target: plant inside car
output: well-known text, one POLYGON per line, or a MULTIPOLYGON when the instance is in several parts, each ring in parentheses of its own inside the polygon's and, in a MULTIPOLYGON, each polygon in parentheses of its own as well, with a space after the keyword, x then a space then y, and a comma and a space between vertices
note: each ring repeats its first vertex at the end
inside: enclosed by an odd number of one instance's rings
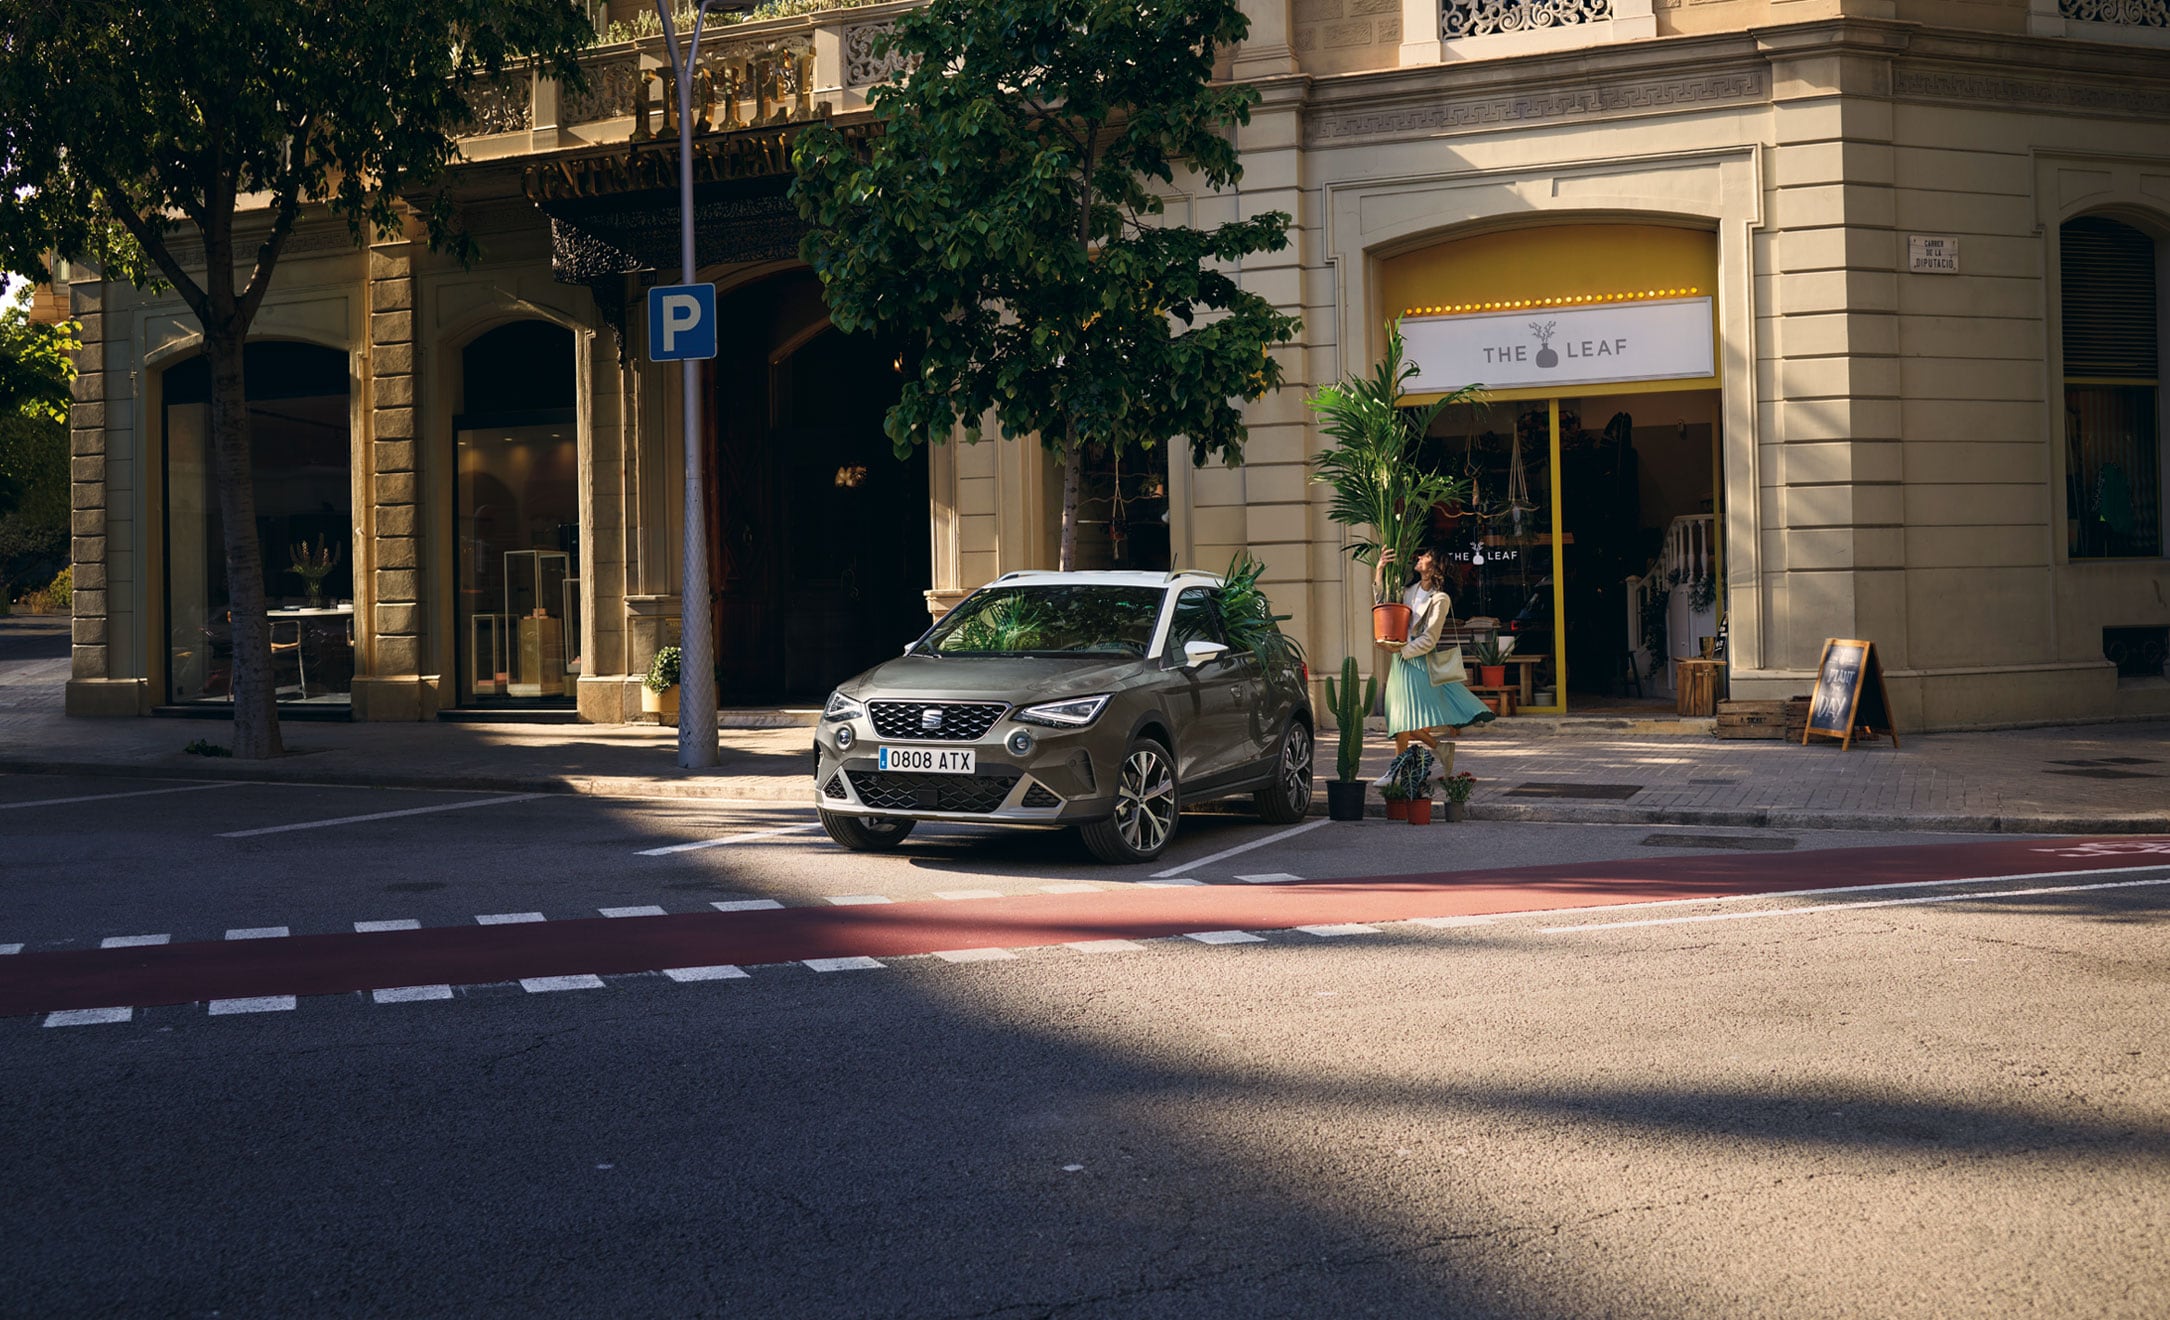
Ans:
POLYGON ((1333 443, 1313 460, 1313 481, 1331 486, 1330 519, 1359 531, 1365 539, 1352 540, 1346 549, 1356 561, 1375 570, 1374 639, 1382 645, 1403 645, 1407 640, 1410 612, 1403 602, 1399 572, 1379 570, 1382 557, 1404 569, 1411 565, 1437 508, 1467 497, 1467 483, 1459 477, 1427 470, 1418 452, 1430 424, 1448 406, 1482 400, 1481 386, 1467 384, 1424 405, 1403 407, 1404 389, 1420 372, 1419 365, 1407 359, 1399 320, 1388 323, 1386 352, 1369 373, 1320 388, 1307 402, 1333 443))
POLYGON ((644 713, 657 715, 662 723, 674 723, 678 716, 681 648, 667 645, 657 651, 642 681, 641 707, 644 713))
POLYGON ((1359 780, 1363 738, 1363 720, 1377 700, 1377 680, 1365 675, 1360 696, 1357 686, 1359 671, 1355 657, 1344 657, 1338 688, 1332 675, 1325 680, 1328 707, 1337 728, 1336 780, 1328 784, 1329 818, 1338 821, 1362 820, 1364 812, 1364 784, 1359 780))
POLYGON ((1234 599, 1244 621, 1229 628, 1221 576, 1194 572, 1011 573, 971 594, 898 657, 847 681, 833 692, 817 724, 815 790, 822 824, 834 840, 857 851, 894 849, 925 821, 1073 826, 1094 856, 1112 863, 1148 862, 1170 846, 1183 807, 1203 800, 1247 794, 1267 822, 1291 824, 1307 815, 1312 793, 1313 722, 1300 652, 1282 637, 1253 571, 1245 571, 1234 599))

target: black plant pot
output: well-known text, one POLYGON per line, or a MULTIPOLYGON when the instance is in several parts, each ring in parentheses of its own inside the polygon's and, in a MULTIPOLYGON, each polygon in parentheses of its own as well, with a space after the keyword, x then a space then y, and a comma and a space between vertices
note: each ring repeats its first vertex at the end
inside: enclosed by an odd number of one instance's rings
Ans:
POLYGON ((1360 821, 1364 817, 1366 785, 1361 781, 1342 782, 1337 780, 1327 783, 1329 818, 1335 821, 1360 821))

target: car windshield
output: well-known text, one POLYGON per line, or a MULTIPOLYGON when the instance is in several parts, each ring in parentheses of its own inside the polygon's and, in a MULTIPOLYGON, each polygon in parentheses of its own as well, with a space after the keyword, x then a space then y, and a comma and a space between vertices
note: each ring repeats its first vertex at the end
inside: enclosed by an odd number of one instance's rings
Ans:
POLYGON ((1165 595, 1164 588, 1122 585, 1040 584, 990 587, 970 597, 937 625, 919 649, 943 655, 986 655, 1095 653, 1146 656, 1165 595))

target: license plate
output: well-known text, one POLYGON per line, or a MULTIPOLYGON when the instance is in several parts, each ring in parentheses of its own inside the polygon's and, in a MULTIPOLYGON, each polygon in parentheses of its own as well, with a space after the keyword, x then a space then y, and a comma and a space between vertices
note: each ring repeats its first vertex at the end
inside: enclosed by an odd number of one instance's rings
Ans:
POLYGON ((878 749, 878 769, 882 771, 969 775, 975 773, 975 750, 968 748, 916 748, 883 746, 878 749))

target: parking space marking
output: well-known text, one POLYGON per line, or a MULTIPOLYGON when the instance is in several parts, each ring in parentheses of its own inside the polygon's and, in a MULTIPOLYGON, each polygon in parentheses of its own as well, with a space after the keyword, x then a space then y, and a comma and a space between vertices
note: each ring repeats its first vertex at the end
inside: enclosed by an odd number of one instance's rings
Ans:
POLYGON ((523 979, 519 982, 523 989, 531 993, 541 993, 604 988, 605 984, 600 977, 592 974, 575 974, 523 979))
POLYGON ((606 918, 625 918, 663 916, 668 915, 665 909, 659 905, 638 905, 632 906, 598 908, 599 913, 606 918))
POLYGON ((104 949, 156 946, 170 944, 170 934, 148 934, 144 935, 105 937, 99 946, 104 949))
POLYGON ((801 961, 813 971, 823 973, 856 970, 875 970, 884 968, 885 964, 872 957, 856 956, 807 959, 801 961))
POLYGON ((720 912, 736 912, 780 909, 785 906, 781 902, 771 899, 716 901, 709 905, 720 912))
POLYGON ((105 1007, 55 1011, 47 1015, 43 1025, 47 1027, 61 1027, 110 1023, 131 1021, 134 1009, 127 1007, 105 1007))
POLYGON ((964 963, 1009 960, 1015 960, 1018 956, 1006 948, 996 947, 979 947, 936 951, 933 956, 950 963, 964 963))
POLYGON ((1173 877, 1260 848, 1285 841, 1297 835, 1330 823, 1328 819, 1322 817, 1179 865, 1154 874, 1155 880, 1173 877))
POLYGON ((1289 873, 1252 874, 1237 875, 1235 879, 1250 884, 1275 884, 1301 881, 1303 877, 1289 873))
POLYGON ((219 833, 216 838, 246 838, 281 833, 362 823, 528 801, 545 795, 537 793, 503 795, 460 802, 255 828, 219 833))
POLYGON ((373 1001, 379 1004, 447 1000, 455 998, 451 985, 437 984, 377 989, 371 992, 373 1001))
POLYGON ((1188 933, 1184 938, 1210 945, 1219 945, 1258 942, 1265 942, 1264 937, 1239 930, 1224 930, 1188 933))
POLYGON ((209 1000, 208 1011, 212 1016, 269 1012, 292 1011, 297 1007, 297 997, 288 995, 209 1000))
POLYGON ((274 938, 285 938, 290 936, 290 928, 285 926, 240 928, 226 930, 226 940, 240 940, 274 938))
POLYGON ((750 975, 739 967, 732 965, 670 968, 663 969, 663 975, 675 982, 684 983, 729 979, 747 979, 750 975))
POLYGON ((1143 951, 1145 946, 1135 941, 1120 939, 1103 939, 1097 940, 1067 942, 1065 946, 1081 953, 1094 954, 1105 954, 1143 951))
POLYGON ((214 783, 200 783, 164 788, 62 797, 22 802, 0 803, 0 811, 44 807, 127 798, 242 787, 243 781, 223 781, 214 783))
POLYGON ((416 919, 359 920, 353 923, 354 930, 358 933, 371 933, 420 929, 420 922, 416 919))
POLYGON ((818 822, 742 833, 711 839, 640 850, 635 853, 640 856, 664 856, 807 832, 823 828, 818 822))
POLYGON ((1929 895, 1852 902, 1638 920, 1542 927, 1540 933, 1567 933, 1803 915, 1909 905, 1921 905, 2015 897, 2048 895, 2153 886, 2170 885, 2170 876, 2149 879, 2118 881, 2081 885, 2037 887, 2025 889, 1980 891, 1957 894, 1929 895))
POLYGON ((537 912, 511 913, 477 915, 474 919, 480 926, 540 923, 546 920, 544 914, 537 912))

